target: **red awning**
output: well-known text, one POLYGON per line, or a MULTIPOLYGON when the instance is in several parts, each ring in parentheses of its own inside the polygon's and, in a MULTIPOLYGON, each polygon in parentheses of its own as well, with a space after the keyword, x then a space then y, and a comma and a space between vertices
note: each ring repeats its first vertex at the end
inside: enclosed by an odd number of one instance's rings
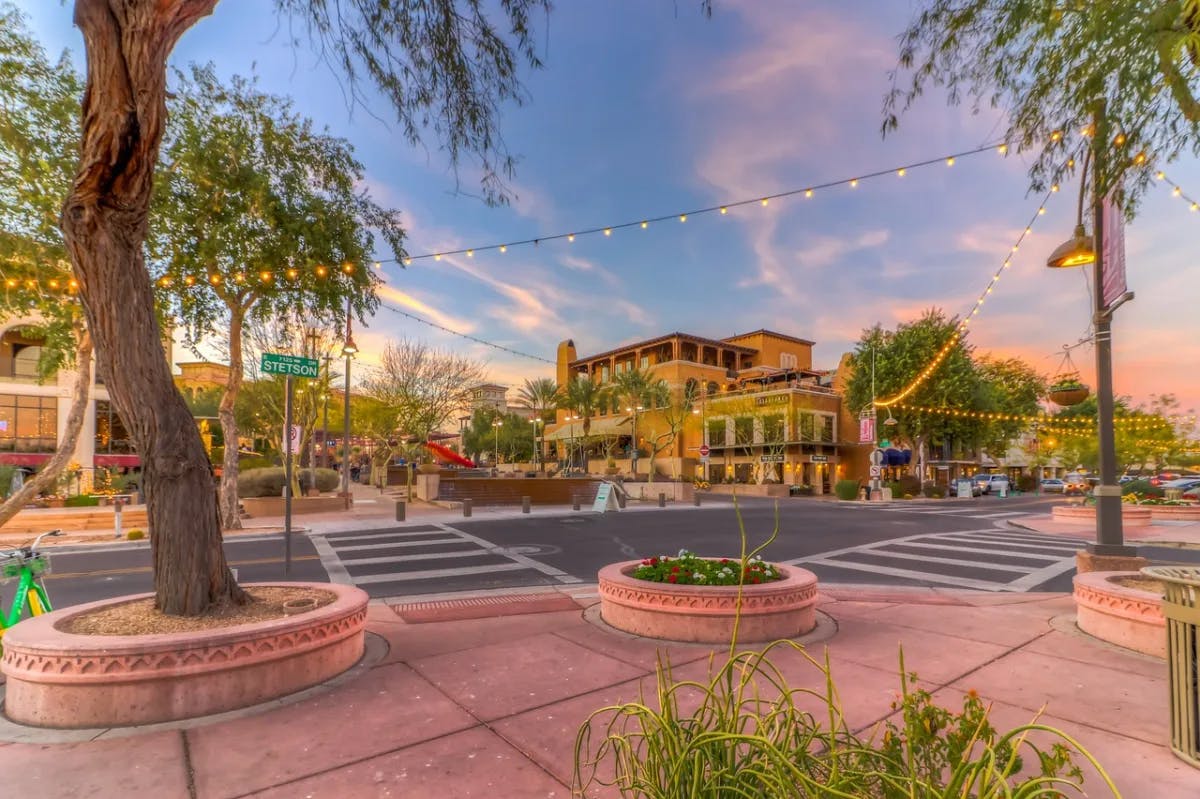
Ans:
POLYGON ((0 464, 7 465, 34 467, 38 467, 44 464, 51 459, 52 453, 0 453, 0 464))
POLYGON ((93 457, 95 467, 137 467, 141 465, 140 457, 135 454, 98 454, 93 457))

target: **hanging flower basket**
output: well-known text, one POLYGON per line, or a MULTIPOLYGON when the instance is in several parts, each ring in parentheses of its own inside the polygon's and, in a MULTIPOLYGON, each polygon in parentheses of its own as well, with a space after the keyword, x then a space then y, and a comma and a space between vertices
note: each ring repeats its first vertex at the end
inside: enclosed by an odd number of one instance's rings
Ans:
POLYGON ((1089 388, 1077 379, 1065 379, 1057 382, 1048 389, 1048 397, 1052 403, 1062 406, 1074 406, 1084 401, 1090 394, 1089 388))

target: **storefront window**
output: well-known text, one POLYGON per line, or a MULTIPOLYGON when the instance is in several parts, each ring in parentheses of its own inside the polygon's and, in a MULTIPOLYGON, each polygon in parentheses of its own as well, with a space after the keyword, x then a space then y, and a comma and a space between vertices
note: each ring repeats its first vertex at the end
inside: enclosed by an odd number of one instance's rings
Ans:
POLYGON ((118 413, 110 401, 106 400, 96 400, 96 419, 95 452, 99 454, 128 454, 134 452, 129 435, 118 413))
POLYGON ((0 451, 17 452, 53 452, 57 445, 57 398, 0 394, 0 451))

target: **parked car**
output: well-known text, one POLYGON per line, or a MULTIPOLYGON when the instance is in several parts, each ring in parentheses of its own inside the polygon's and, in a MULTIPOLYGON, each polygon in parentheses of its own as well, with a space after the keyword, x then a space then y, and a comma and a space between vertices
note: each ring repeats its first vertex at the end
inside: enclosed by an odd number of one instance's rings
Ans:
POLYGON ((1090 488, 1088 481, 1082 474, 1076 473, 1068 473, 1064 478, 1064 494, 1071 495, 1071 494, 1080 495, 1085 494, 1090 488))
POLYGON ((989 481, 987 485, 984 489, 985 493, 993 494, 1008 493, 1011 491, 1011 485, 1007 476, 1000 474, 993 474, 989 476, 989 481))
POLYGON ((1055 478, 1047 478, 1040 481, 1040 490, 1044 493, 1065 493, 1066 489, 1066 484, 1063 479, 1055 478))
POLYGON ((979 473, 971 477, 972 492, 972 496, 980 496, 986 491, 990 481, 991 475, 984 473, 979 473))
POLYGON ((1165 490, 1170 489, 1180 489, 1185 491, 1192 488, 1200 485, 1200 478, 1194 477, 1182 477, 1168 481, 1159 483, 1159 487, 1165 490))

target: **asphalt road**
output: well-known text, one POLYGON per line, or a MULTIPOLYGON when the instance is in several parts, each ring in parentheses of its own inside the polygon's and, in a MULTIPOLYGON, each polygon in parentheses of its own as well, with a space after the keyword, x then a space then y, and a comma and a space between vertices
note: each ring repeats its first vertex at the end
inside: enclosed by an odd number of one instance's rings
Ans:
MULTIPOLYGON (((1038 534, 1008 525, 1027 515, 1044 514, 1059 498, 989 496, 932 503, 897 502, 887 506, 792 500, 773 501, 742 499, 736 512, 729 499, 706 496, 704 507, 600 514, 587 513, 480 520, 454 518, 442 523, 389 527, 317 536, 294 535, 292 580, 350 580, 375 597, 415 596, 433 593, 595 582, 596 571, 609 562, 675 554, 685 548, 707 556, 738 556, 742 526, 751 549, 767 539, 778 522, 779 536, 761 553, 765 559, 802 565, 827 583, 956 587, 998 591, 1070 591, 1077 540, 1038 534)), ((55 607, 151 590, 150 553, 147 544, 50 549, 53 571, 46 585, 55 607)), ((225 543, 227 556, 243 582, 283 578, 283 535, 233 538, 225 543)), ((1145 546, 1141 553, 1158 562, 1200 562, 1200 551, 1145 546)), ((14 583, 0 587, 6 602, 14 583)))

